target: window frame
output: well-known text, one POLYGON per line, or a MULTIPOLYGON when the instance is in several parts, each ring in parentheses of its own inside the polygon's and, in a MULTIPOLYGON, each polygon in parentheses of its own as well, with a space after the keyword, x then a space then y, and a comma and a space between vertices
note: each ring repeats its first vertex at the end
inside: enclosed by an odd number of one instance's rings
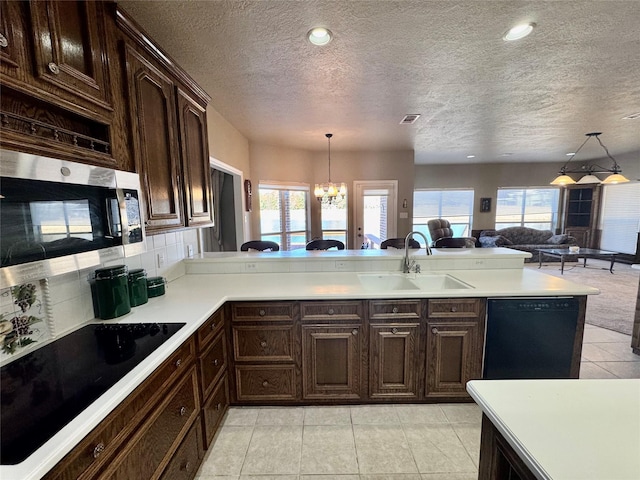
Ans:
MULTIPOLYGON (((475 195, 475 189, 472 187, 457 187, 455 188, 415 188, 413 194, 413 205, 412 230, 421 232, 425 234, 430 242, 434 242, 431 238, 427 223, 430 219, 445 218, 450 219, 453 215, 448 215, 442 211, 443 203, 443 193, 448 192, 471 192, 471 201, 469 207, 469 212, 468 216, 469 220, 460 236, 470 236, 473 226, 475 195), (416 192, 439 192, 438 216, 420 217, 426 219, 424 223, 416 223, 416 192)), ((451 222, 453 226, 463 225, 460 223, 451 222)), ((454 215, 459 217, 462 215, 454 215)))
POLYGON ((259 183, 258 188, 258 207, 260 214, 260 220, 259 224, 260 230, 260 239, 273 241, 275 236, 279 237, 277 242, 280 246, 280 250, 291 250, 291 244, 290 239, 292 235, 304 235, 304 244, 300 247, 294 249, 304 248, 310 237, 310 185, 301 183, 289 182, 264 181, 259 183), (261 200, 262 189, 279 191, 280 219, 281 231, 263 232, 261 200), (304 230, 287 230, 288 225, 286 211, 286 192, 303 192, 305 195, 305 223, 304 230))
POLYGON ((525 187, 499 187, 496 192, 496 200, 494 228, 499 229, 516 226, 540 229, 552 230, 552 232, 556 231, 560 224, 560 215, 561 211, 560 204, 562 197, 561 187, 551 186, 529 186, 525 187), (539 226, 535 226, 526 225, 534 223, 538 224, 546 222, 526 222, 525 219, 527 204, 527 192, 534 190, 542 190, 555 191, 556 195, 555 210, 550 211, 551 217, 550 226, 543 228, 539 226), (499 222, 500 196, 500 192, 507 191, 522 191, 522 200, 519 206, 520 210, 519 216, 520 216, 519 224, 514 224, 514 222, 499 222))

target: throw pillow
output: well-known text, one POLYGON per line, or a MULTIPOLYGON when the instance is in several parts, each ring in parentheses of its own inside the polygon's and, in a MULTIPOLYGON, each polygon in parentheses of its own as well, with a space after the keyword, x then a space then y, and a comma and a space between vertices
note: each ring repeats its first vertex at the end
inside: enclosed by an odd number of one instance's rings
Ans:
POLYGON ((479 242, 481 246, 486 248, 506 246, 509 245, 514 245, 511 241, 505 237, 500 235, 494 236, 485 236, 479 238, 479 242))
POLYGON ((557 245, 564 244, 566 243, 568 239, 568 235, 566 234, 557 234, 559 235, 554 235, 547 240, 547 243, 557 245))

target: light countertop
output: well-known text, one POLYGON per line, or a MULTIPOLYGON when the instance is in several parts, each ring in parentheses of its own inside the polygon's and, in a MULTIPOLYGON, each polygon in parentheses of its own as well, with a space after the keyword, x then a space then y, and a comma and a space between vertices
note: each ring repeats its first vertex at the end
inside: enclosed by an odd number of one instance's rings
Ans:
POLYGON ((599 290, 528 269, 489 270, 458 270, 450 272, 429 272, 430 274, 449 273, 474 288, 447 290, 435 293, 418 290, 374 291, 365 289, 360 283, 356 272, 275 273, 186 275, 170 283, 164 296, 151 298, 148 303, 132 309, 130 314, 106 322, 131 323, 158 322, 186 322, 185 326, 159 348, 21 464, 0 467, 0 479, 5 480, 24 480, 39 479, 52 468, 186 340, 190 337, 205 320, 228 300, 307 300, 393 298, 543 296, 586 295, 597 294, 599 290))
POLYGON ((489 419, 538 479, 551 480, 633 480, 640 478, 640 379, 622 379, 586 380, 472 380, 467 385, 467 390, 489 419))

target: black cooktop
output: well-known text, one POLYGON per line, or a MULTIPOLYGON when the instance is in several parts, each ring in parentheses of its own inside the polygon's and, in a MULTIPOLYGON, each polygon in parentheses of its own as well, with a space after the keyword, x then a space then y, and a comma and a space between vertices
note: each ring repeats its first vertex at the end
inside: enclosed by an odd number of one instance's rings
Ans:
POLYGON ((93 324, 84 327, 28 354, 0 368, 1 387, 0 404, 0 465, 13 465, 23 461, 123 377, 182 327, 184 323, 163 324, 148 323, 144 324, 93 324))

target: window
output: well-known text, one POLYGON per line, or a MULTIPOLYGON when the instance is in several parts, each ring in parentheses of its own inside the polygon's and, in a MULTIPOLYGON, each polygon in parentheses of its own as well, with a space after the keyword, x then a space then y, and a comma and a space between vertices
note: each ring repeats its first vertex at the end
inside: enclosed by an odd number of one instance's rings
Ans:
POLYGON ((323 239, 334 239, 342 242, 347 246, 347 198, 346 195, 343 197, 339 196, 331 203, 321 203, 321 226, 323 239))
POLYGON ((637 246, 637 236, 640 231, 640 183, 628 183, 616 185, 604 185, 600 226, 602 232, 600 244, 601 249, 635 255, 637 246))
POLYGON ((449 221, 454 232, 454 236, 470 236, 471 229, 474 198, 474 190, 452 189, 446 190, 414 190, 414 199, 413 229, 424 233, 431 244, 432 240, 427 227, 427 222, 432 219, 443 218, 449 221))
POLYGON ((309 194, 309 186, 281 185, 259 185, 260 220, 261 240, 273 241, 279 244, 281 250, 287 250, 304 249, 307 242, 307 235, 308 213, 307 209, 309 194))
POLYGON ((544 188, 499 188, 497 194, 496 217, 496 229, 517 226, 521 226, 545 230, 554 230, 557 224, 559 197, 560 189, 555 187, 546 187, 544 188))

